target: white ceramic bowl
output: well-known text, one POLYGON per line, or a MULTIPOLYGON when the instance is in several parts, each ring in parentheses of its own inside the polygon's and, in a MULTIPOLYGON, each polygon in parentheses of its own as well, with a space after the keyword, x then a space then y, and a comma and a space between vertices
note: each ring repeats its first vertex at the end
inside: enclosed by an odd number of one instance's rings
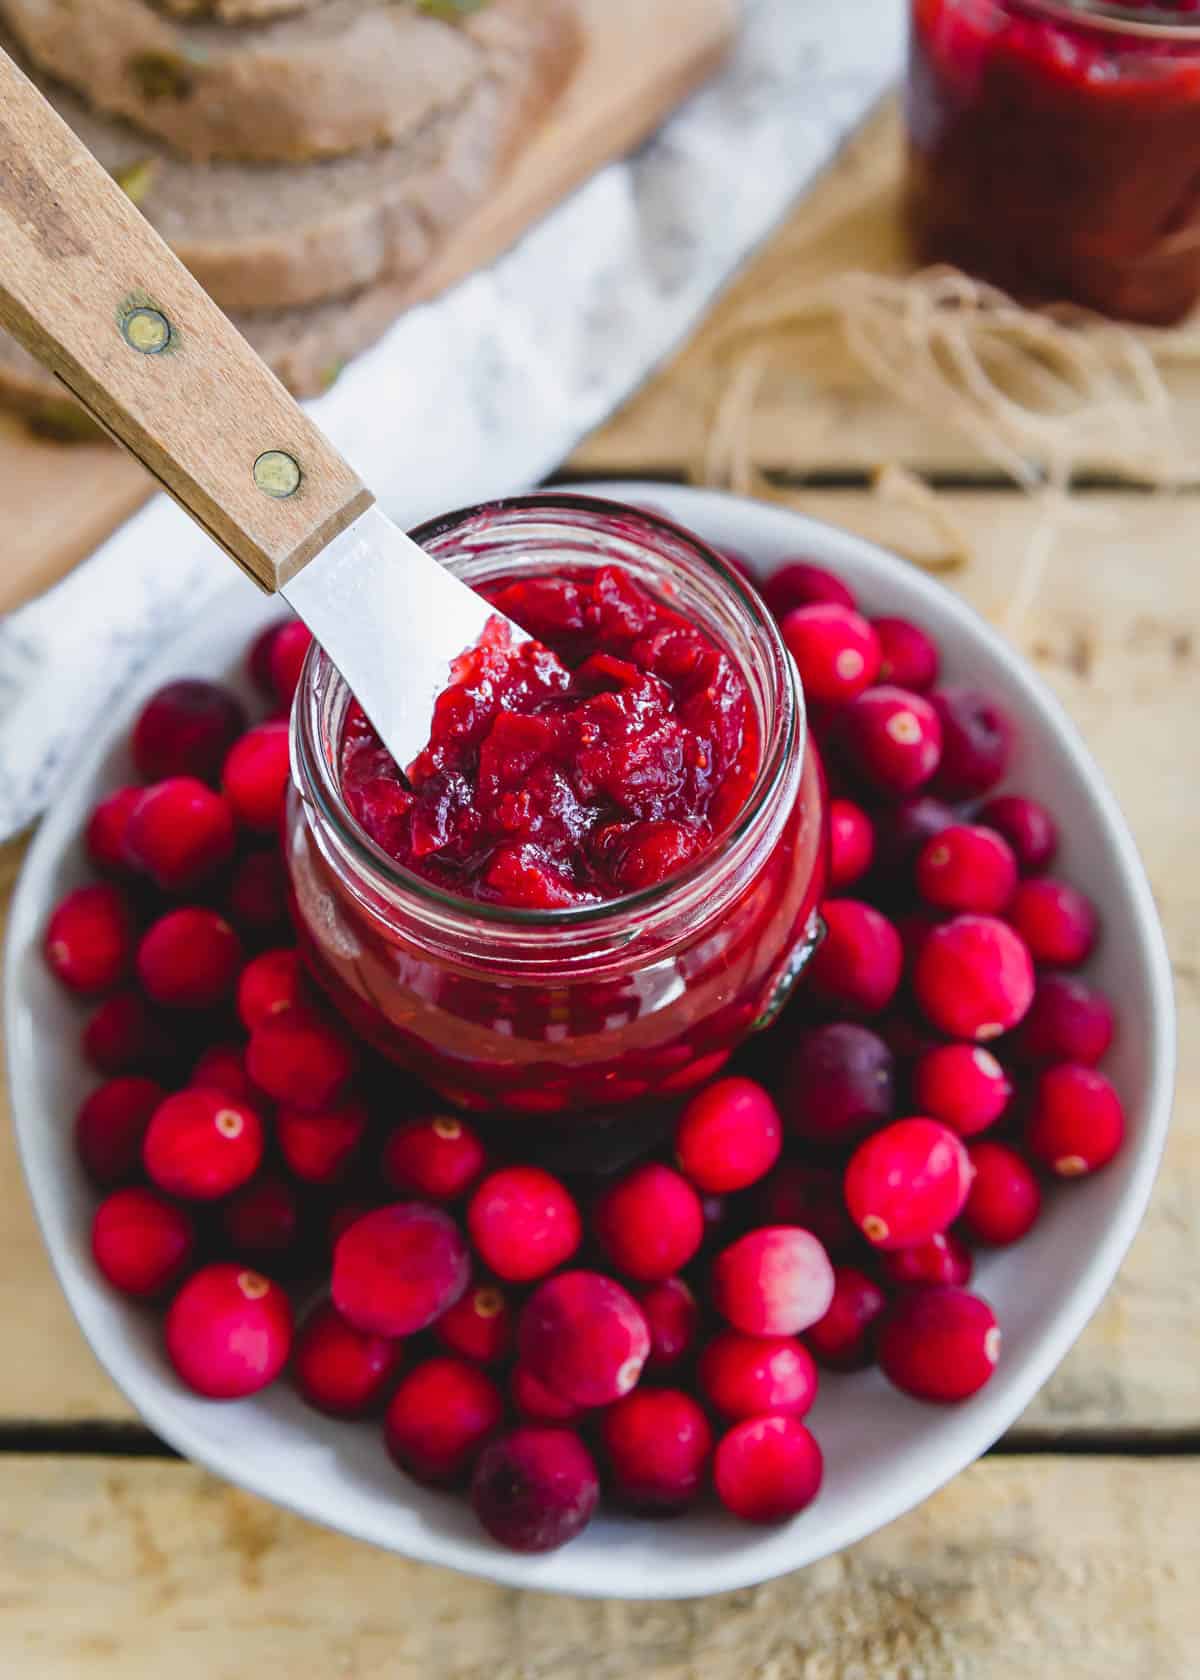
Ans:
POLYGON ((626 1598, 686 1597, 757 1583, 842 1549, 915 1505, 975 1459, 1018 1417, 1073 1343, 1108 1288, 1142 1217, 1167 1129, 1173 1081, 1173 1005, 1167 955, 1148 885, 1126 825, 1093 760, 1055 699, 1011 649, 949 591, 865 541, 783 510, 713 493, 627 483, 585 488, 596 494, 652 502, 717 545, 737 546, 765 571, 784 556, 804 554, 839 570, 872 613, 897 612, 926 625, 941 643, 948 677, 969 678, 995 693, 1016 721, 1020 738, 1010 784, 1049 803, 1062 824, 1062 870, 1089 891, 1104 913, 1104 939, 1091 971, 1119 1004, 1121 1031, 1107 1066, 1126 1103, 1130 1134, 1122 1154, 1106 1172, 1056 1193, 1033 1234, 1015 1249, 982 1258, 975 1285, 994 1304, 1004 1331, 1003 1353, 996 1374, 981 1394, 955 1408, 927 1406, 896 1393, 878 1373, 826 1377, 811 1421, 826 1455, 826 1483, 815 1506, 778 1529, 751 1529, 709 1507, 667 1525, 606 1514, 558 1554, 531 1559, 504 1551, 484 1537, 465 1502, 409 1484, 387 1462, 377 1426, 328 1422, 303 1406, 285 1383, 249 1401, 213 1405, 184 1392, 161 1354, 156 1318, 114 1297, 92 1268, 88 1236, 94 1196, 81 1178, 71 1147, 71 1117, 92 1080, 77 1051, 80 1013, 50 980, 40 957, 40 936, 52 902, 86 875, 78 839, 91 803, 122 776, 127 729, 146 694, 174 674, 228 675, 239 666, 248 637, 276 608, 240 583, 203 622, 186 628, 128 694, 124 708, 103 720, 32 847, 13 902, 7 955, 6 1014, 11 1095, 20 1150, 43 1234, 73 1311, 100 1361, 152 1429, 189 1458, 285 1507, 404 1555, 521 1586, 626 1598))

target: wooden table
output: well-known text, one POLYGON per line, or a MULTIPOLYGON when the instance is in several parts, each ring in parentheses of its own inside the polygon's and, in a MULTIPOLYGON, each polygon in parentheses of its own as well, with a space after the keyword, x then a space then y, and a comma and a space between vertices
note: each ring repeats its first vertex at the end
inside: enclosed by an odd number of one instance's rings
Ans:
MULTIPOLYGON (((901 514, 870 491, 870 470, 897 459, 932 469, 972 542, 972 560, 949 581, 1019 642, 1079 722, 1129 814, 1146 860, 1174 957, 1181 1021, 1181 1084, 1168 1158, 1144 1227, 1104 1307, 1046 1388, 1000 1446, 920 1509, 843 1555, 764 1588, 692 1604, 584 1603, 502 1590, 397 1559, 326 1533, 169 1458, 145 1432, 91 1358, 57 1290, 33 1223, 6 1127, 0 1135, 0 1674, 8 1680, 243 1680, 272 1670, 310 1680, 681 1680, 1178 1680, 1200 1673, 1200 1081, 1200 590, 1196 567, 1197 502, 1109 489, 1088 495, 1089 526, 1061 538, 1031 605, 1012 623, 1013 578, 1036 511, 952 438, 941 438, 869 389, 830 342, 822 369, 770 383, 755 434, 783 501, 883 539, 907 540, 901 514)), ((694 342, 569 462, 569 471, 683 476, 699 447, 720 326, 784 263, 831 269, 865 257, 838 205, 857 202, 893 143, 887 118, 796 213, 694 342)), ((873 260, 896 262, 885 170, 869 225, 873 260)), ((8 895, 21 847, 0 850, 0 894, 8 895)))

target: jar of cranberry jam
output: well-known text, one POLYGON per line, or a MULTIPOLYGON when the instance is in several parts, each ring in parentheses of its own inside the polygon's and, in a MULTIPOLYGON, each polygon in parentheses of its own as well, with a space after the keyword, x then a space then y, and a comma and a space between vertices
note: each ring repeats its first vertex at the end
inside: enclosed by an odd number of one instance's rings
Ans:
POLYGON ((712 1075, 745 1037, 780 1009, 816 940, 826 844, 822 771, 807 736, 798 676, 759 598, 703 543, 654 515, 587 498, 542 494, 457 513, 418 529, 415 539, 538 639, 517 649, 485 644, 463 657, 436 709, 430 744, 402 779, 330 661, 314 646, 302 677, 293 716, 287 850, 295 915, 307 962, 342 1014, 365 1040, 463 1107, 528 1115, 584 1114, 684 1090, 712 1075))
POLYGON ((906 107, 910 149, 909 214, 922 261, 948 261, 1028 300, 1076 302, 1110 315, 1155 324, 1175 323, 1200 297, 1200 4, 1195 0, 1108 4, 1092 0, 914 0, 906 107))

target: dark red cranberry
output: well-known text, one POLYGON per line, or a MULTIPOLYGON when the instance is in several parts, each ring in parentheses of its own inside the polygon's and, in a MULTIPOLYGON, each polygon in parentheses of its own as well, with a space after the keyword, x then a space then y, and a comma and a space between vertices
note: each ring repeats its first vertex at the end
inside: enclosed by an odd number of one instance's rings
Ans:
POLYGON ((534 1166, 515 1166, 492 1173, 477 1188, 468 1207, 467 1226, 475 1248, 491 1271, 508 1282, 530 1282, 546 1275, 571 1257, 583 1236, 579 1212, 568 1190, 555 1177, 534 1166))
POLYGON ((1007 924, 989 916, 962 914, 934 929, 924 942, 914 965, 913 988, 922 1010, 933 1025, 950 1036, 985 1041, 998 1036, 1020 1023, 1031 1003, 1034 989, 1033 965, 1027 945, 1007 924))
POLYGON ((353 1044, 337 1026, 303 1007, 295 1006, 267 1016, 253 1029, 246 1052, 246 1069, 253 1083, 275 1101, 295 1108, 315 1112, 325 1110, 338 1102, 354 1074, 357 1060, 353 1044))
POLYGON ((486 1164, 486 1153, 479 1135, 460 1117, 446 1112, 414 1120, 395 1129, 386 1140, 381 1157, 382 1176, 393 1189, 442 1202, 453 1201, 466 1194, 482 1173, 486 1164))
POLYGON ((811 1232, 800 1227, 761 1227, 738 1239, 715 1257, 710 1276, 711 1298, 716 1310, 735 1328, 752 1336, 791 1336, 807 1328, 826 1313, 833 1294, 833 1270, 823 1246, 811 1232))
POLYGON ((525 1553, 544 1553, 561 1547, 587 1527, 599 1501, 599 1480, 590 1454, 574 1432, 563 1428, 525 1426, 498 1438, 485 1448, 477 1464, 471 1486, 472 1505, 481 1524, 492 1537, 510 1549, 525 1553))
POLYGON ((1115 1018, 1111 1002, 1101 991, 1076 977, 1059 973, 1048 973, 1038 979, 1033 1002, 1017 1034, 1016 1047, 1021 1057, 1029 1062, 1070 1061, 1090 1066, 1096 1064, 1109 1049, 1114 1036, 1115 1018))
POLYGON ((918 1288, 900 1294, 881 1318, 877 1335, 877 1357, 885 1375, 895 1386, 916 1398, 943 1403, 958 1402, 976 1393, 990 1379, 999 1357, 1001 1336, 993 1312, 986 1302, 962 1288, 918 1288))
POLYGON ((886 1303, 886 1297, 875 1281, 858 1268, 838 1265, 835 1269, 834 1295, 826 1315, 804 1333, 807 1346, 820 1363, 830 1369, 844 1372, 863 1369, 872 1363, 874 1326, 886 1303))
POLYGON ((269 624, 253 639, 247 654, 247 671, 256 688, 268 700, 274 698, 270 659, 272 647, 279 632, 294 621, 287 617, 279 617, 269 624))
POLYGON ((1110 1082, 1095 1069, 1065 1062, 1049 1069, 1038 1078, 1025 1132, 1026 1146, 1035 1159, 1060 1177, 1073 1178, 1098 1170, 1114 1158, 1124 1140, 1125 1120, 1121 1102, 1110 1082))
POLYGON ((829 887, 835 894, 852 885, 869 872, 873 861, 875 846, 874 830, 871 820, 859 805, 845 799, 833 799, 829 808, 830 848, 829 887))
POLYGON ((101 873, 118 878, 128 878, 134 873, 125 844, 130 815, 146 791, 139 784, 120 788, 100 801, 93 810, 85 831, 85 846, 89 859, 101 873))
POLYGON ((860 1144, 845 1170, 844 1194, 852 1218, 872 1245, 890 1251, 927 1240, 953 1223, 964 1205, 970 1184, 970 1169, 967 1152, 959 1138, 942 1124, 921 1116, 896 1121, 860 1144))
POLYGON ((714 1461, 714 1483, 719 1500, 731 1513, 748 1522, 767 1524, 788 1520, 811 1503, 819 1491, 823 1475, 823 1460, 818 1444, 804 1424, 791 1417, 763 1416, 743 1421, 730 1429, 718 1444, 714 1461))
POLYGON ((672 1367, 690 1353, 695 1342, 700 1322, 700 1308, 690 1288, 680 1278, 671 1278, 649 1285, 638 1293, 637 1298, 648 1325, 651 1346, 647 1361, 647 1371, 659 1371, 672 1367))
POLYGON ((951 1044, 927 1050, 918 1059, 912 1071, 913 1100, 919 1111, 947 1125, 961 1137, 969 1137, 985 1130, 1000 1118, 1011 1099, 1013 1087, 1003 1067, 990 1052, 977 1045, 951 1044))
POLYGON ((331 1302, 325 1301, 314 1309, 296 1335, 292 1369, 296 1388, 307 1404, 327 1415, 340 1418, 360 1418, 377 1410, 400 1367, 404 1350, 403 1342, 362 1332, 343 1319, 331 1302))
POLYGON ((99 1269, 112 1288, 137 1299, 153 1299, 175 1284, 187 1266, 195 1246, 195 1230, 188 1213, 148 1188, 134 1187, 115 1190, 97 1209, 92 1228, 92 1254, 99 1269))
POLYGON ((1011 849, 1001 835, 985 827, 955 823, 927 842, 918 855, 915 867, 915 884, 923 901, 940 909, 991 914, 1003 911, 1012 899, 1017 885, 1017 864, 1011 849))
POLYGON ((313 638, 308 626, 298 620, 291 620, 280 626, 270 644, 268 658, 271 686, 278 704, 285 711, 290 708, 300 677, 302 666, 313 638))
POLYGON ((439 1342, 451 1352, 484 1365, 496 1363, 508 1353, 513 1336, 513 1311, 503 1291, 496 1284, 484 1283, 470 1288, 437 1321, 434 1332, 439 1342))
POLYGON ((200 1269, 184 1284, 172 1302, 165 1319, 166 1349, 178 1375, 194 1392, 211 1399, 240 1399, 261 1390, 277 1377, 288 1360, 292 1336, 292 1315, 287 1295, 281 1287, 260 1274, 236 1263, 218 1263, 200 1269))
POLYGON ((244 1027, 248 1033, 270 1016, 301 1002, 303 991, 303 973, 298 951, 291 948, 280 948, 261 953, 246 964, 239 977, 236 995, 237 1012, 244 1027))
POLYGON ((100 1004, 88 1021, 82 1036, 84 1055, 98 1072, 113 1075, 158 1069, 172 1059, 176 1048, 173 1035, 139 990, 115 992, 100 1004))
POLYGON ((849 588, 836 576, 824 568, 805 561, 783 561, 775 568, 762 586, 761 592, 770 611, 777 620, 781 620, 797 608, 823 604, 832 604, 856 611, 855 598, 849 588))
POLYGON ((764 1087, 745 1077, 728 1077, 710 1084, 690 1099, 679 1121, 675 1138, 675 1155, 682 1173, 703 1192, 722 1194, 742 1190, 761 1179, 777 1162, 782 1148, 782 1124, 778 1110, 764 1087))
POLYGON ((1083 962, 1092 951, 1097 933, 1097 916, 1091 901, 1080 891, 1065 881, 1045 877, 1021 882, 1008 909, 1008 917, 1026 944, 1035 962, 1041 966, 1070 969, 1083 962))
POLYGON ((957 821, 953 808, 931 795, 923 794, 876 812, 876 868, 888 882, 901 881, 908 887, 911 868, 917 854, 926 841, 957 821))
POLYGON ((697 1192, 683 1176, 662 1164, 646 1163, 619 1178, 598 1200, 593 1217, 593 1231, 610 1265, 618 1272, 639 1282, 660 1282, 685 1267, 699 1250, 704 1234, 703 1214, 697 1192))
POLYGON ((143 1141, 143 1160, 148 1176, 162 1191, 186 1200, 213 1200, 226 1195, 251 1179, 261 1164, 264 1148, 263 1124, 255 1110, 220 1091, 188 1088, 164 1099, 152 1114, 143 1141))
POLYGON ((240 824, 254 832, 271 833, 278 829, 290 773, 288 724, 282 721, 269 721, 248 731, 235 742, 225 760, 222 772, 222 788, 240 824))
POLYGON ((904 618, 886 616, 872 620, 881 648, 880 682, 922 693, 936 683, 940 663, 937 645, 923 630, 904 618))
POLYGON ((417 1203, 391 1205, 363 1215, 344 1230, 334 1246, 331 1292, 336 1309, 355 1327, 372 1334, 406 1337, 428 1327, 464 1293, 469 1280, 470 1263, 464 1239, 455 1223, 443 1211, 417 1203))
POLYGON ((297 1252, 301 1223, 301 1209, 296 1193, 283 1177, 275 1174, 263 1174, 225 1200, 220 1210, 223 1231, 237 1258, 279 1270, 291 1270, 291 1262, 300 1258, 297 1252))
POLYGON ((634 1510, 656 1513, 673 1513, 685 1509, 700 1494, 712 1449, 712 1431, 702 1408, 691 1396, 677 1389, 640 1389, 606 1409, 601 1426, 601 1437, 608 1470, 608 1483, 617 1501, 634 1510))
POLYGON ((837 1022, 803 1032, 786 1059, 780 1087, 780 1109, 789 1132, 807 1141, 823 1145, 846 1145, 893 1117, 895 1094, 894 1059, 886 1044, 874 1032, 853 1022, 837 1022))
POLYGON ((47 924, 43 949, 49 967, 63 986, 79 995, 93 995, 111 989, 127 975, 133 962, 135 933, 133 916, 125 896, 114 886, 104 884, 80 887, 67 894, 53 910, 47 924))
POLYGON ((137 1076, 120 1076, 110 1080, 93 1091, 79 1109, 75 1124, 75 1141, 78 1155, 93 1182, 105 1189, 137 1177, 141 1166, 143 1140, 152 1115, 167 1094, 162 1086, 150 1079, 137 1076))
POLYGON ((518 1325, 518 1350, 520 1363, 551 1390, 578 1406, 606 1405, 631 1391, 638 1381, 650 1351, 649 1328, 635 1299, 615 1281, 597 1272, 575 1271, 558 1274, 540 1284, 523 1308, 518 1325))
POLYGON ((844 709, 837 728, 838 745, 849 764, 870 789, 892 799, 913 793, 933 776, 939 764, 941 752, 941 729, 937 714, 928 699, 909 690, 887 685, 868 688, 844 709))
POLYGON ((235 844, 234 812, 226 800, 196 777, 178 776, 148 787, 130 813, 126 828, 127 855, 163 892, 178 894, 192 891, 219 871, 232 857, 235 844))
POLYGON ((1025 1236, 1037 1219, 1041 1206, 1041 1193, 1036 1176, 1024 1158, 1006 1145, 983 1138, 969 1147, 973 1178, 962 1216, 963 1227, 973 1242, 997 1247, 1010 1245, 1025 1236))
POLYGON ((229 887, 228 900, 230 914, 238 926, 258 937, 281 930, 287 925, 287 879, 281 853, 274 847, 248 851, 235 865, 229 887))
POLYGON ((137 950, 137 973, 143 989, 154 1002, 169 1009, 204 1009, 216 1007, 231 995, 242 958, 242 947, 232 927, 211 909, 183 908, 166 913, 147 930, 137 950))
POLYGON ((932 690, 930 699, 940 721, 942 733, 942 755, 936 778, 936 792, 948 798, 968 797, 985 792, 999 781, 1007 769, 1012 747, 1013 731, 1009 720, 991 696, 967 685, 949 685, 932 690))
POLYGON ((842 703, 854 698, 875 681, 880 663, 879 641, 868 621, 850 607, 827 603, 796 608, 784 616, 780 626, 782 637, 797 664, 806 698, 814 702, 842 703))
POLYGON ((820 906, 826 933, 810 964, 807 979, 808 990, 823 1004, 859 1015, 874 1015, 886 1008, 899 986, 904 958, 899 937, 890 921, 873 906, 856 899, 828 899, 820 906))
POLYGON ((811 1355, 801 1342, 786 1336, 754 1336, 727 1329, 712 1339, 701 1354, 697 1373, 701 1392, 709 1404, 725 1417, 736 1420, 768 1413, 801 1417, 807 1414, 816 1399, 819 1378, 811 1355))
POLYGON ((953 1231, 936 1234, 924 1243, 882 1254, 879 1259, 880 1273, 886 1282, 898 1287, 937 1286, 952 1285, 964 1287, 970 1282, 973 1271, 972 1252, 953 1231))
POLYGON ((253 1103, 257 1093, 246 1072, 244 1049, 238 1045, 225 1043, 210 1045, 197 1059, 188 1082, 189 1086, 222 1091, 234 1099, 253 1103))
POLYGON ((146 782, 172 777, 195 777, 205 781, 215 780, 230 746, 247 725, 243 708, 229 691, 206 680, 185 678, 174 681, 154 693, 141 712, 132 732, 132 753, 138 772, 146 782))
POLYGON ((276 1115, 276 1139, 286 1167, 296 1177, 309 1184, 331 1185, 342 1181, 354 1163, 368 1125, 368 1112, 364 1101, 351 1097, 318 1112, 281 1106, 276 1115))
POLYGON ((1014 853, 1022 876, 1039 874, 1052 862, 1058 847, 1058 829, 1049 811, 1039 803, 1019 795, 1000 795, 986 802, 979 811, 977 820, 999 832, 1008 842, 1014 853))
POLYGON ((394 1462, 416 1480, 432 1486, 452 1486, 465 1481, 489 1437, 500 1427, 504 1413, 503 1397, 493 1380, 475 1365, 451 1356, 434 1356, 417 1365, 401 1379, 388 1405, 385 1420, 385 1445, 394 1462))
POLYGON ((762 1185, 757 1200, 756 1223, 802 1227, 810 1231, 830 1254, 839 1255, 854 1249, 861 1240, 843 1202, 840 1175, 830 1168, 794 1161, 783 1161, 762 1185))

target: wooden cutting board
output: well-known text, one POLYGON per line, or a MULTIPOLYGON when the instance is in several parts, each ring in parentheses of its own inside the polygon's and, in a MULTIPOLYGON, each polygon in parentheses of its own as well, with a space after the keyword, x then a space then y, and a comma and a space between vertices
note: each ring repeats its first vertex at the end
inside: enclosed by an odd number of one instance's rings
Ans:
MULTIPOLYGON (((648 13, 647 0, 577 0, 585 30, 585 46, 572 82, 542 129, 488 203, 445 246, 414 287, 414 302, 432 296, 498 256, 520 233, 602 165, 624 153, 653 131, 672 108, 715 69, 736 31, 740 0, 653 0, 648 13)), ((20 421, 0 414, 0 612, 7 611, 48 587, 90 552, 148 497, 153 487, 140 465, 105 443, 67 445, 34 438, 20 421)))

